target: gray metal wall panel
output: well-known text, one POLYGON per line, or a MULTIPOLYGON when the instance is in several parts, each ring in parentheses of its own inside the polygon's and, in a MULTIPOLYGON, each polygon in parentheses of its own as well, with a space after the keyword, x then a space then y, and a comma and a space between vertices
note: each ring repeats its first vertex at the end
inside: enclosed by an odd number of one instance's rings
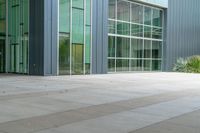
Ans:
POLYGON ((92 32, 92 53, 92 73, 95 74, 102 74, 107 73, 107 59, 108 41, 108 28, 107 30, 108 22, 108 0, 93 0, 93 12, 92 19, 93 17, 92 32))
POLYGON ((44 39, 44 75, 57 75, 57 42, 58 34, 57 36, 58 30, 58 0, 45 0, 44 15, 45 16, 44 23, 44 34, 45 32, 44 39))
POLYGON ((200 2, 199 0, 189 0, 191 1, 185 0, 169 0, 168 14, 167 25, 167 35, 166 56, 166 69, 167 71, 171 71, 176 60, 181 57, 186 57, 194 55, 200 54, 200 36, 199 38, 200 32, 200 12, 199 8, 200 2))
POLYGON ((43 25, 44 19, 44 1, 40 0, 30 0, 30 17, 29 36, 29 74, 32 75, 43 75, 44 71, 43 72, 44 60, 44 55, 43 53, 44 49, 43 45, 44 31, 43 25))
POLYGON ((167 18, 168 14, 167 13, 167 9, 164 9, 164 18, 163 16, 164 21, 162 22, 164 22, 164 26, 162 27, 164 27, 163 32, 163 52, 162 57, 163 55, 162 66, 162 71, 165 71, 166 70, 166 66, 167 58, 166 59, 167 55, 167 18))

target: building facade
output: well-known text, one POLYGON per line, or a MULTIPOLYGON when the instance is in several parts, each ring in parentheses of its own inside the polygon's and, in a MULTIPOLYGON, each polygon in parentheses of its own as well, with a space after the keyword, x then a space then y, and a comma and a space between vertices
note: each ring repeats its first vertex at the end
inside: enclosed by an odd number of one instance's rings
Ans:
MULTIPOLYGON (((182 54, 178 54, 172 57, 171 50, 174 54, 174 42, 178 43, 178 39, 174 39, 172 34, 178 34, 175 32, 171 33, 174 27, 174 21, 177 21, 177 27, 181 23, 181 19, 188 17, 187 15, 177 18, 178 14, 183 10, 180 5, 180 12, 174 12, 174 10, 179 3, 172 0, 144 0, 0 0, 0 72, 5 73, 14 73, 34 75, 74 75, 97 74, 101 74, 121 72, 150 71, 171 71, 173 64, 178 57, 186 57, 182 54)), ((197 51, 192 51, 188 52, 187 56, 200 53, 200 51, 194 48, 197 51)), ((200 40, 196 37, 194 47, 199 47, 197 44, 200 40)), ((185 5, 187 1, 176 0, 185 5)), ((195 7, 193 13, 199 12, 197 7, 195 7)), ((193 22, 195 24, 193 28, 197 26, 198 19, 193 22)), ((195 5, 199 0, 193 0, 195 5)), ((182 46, 187 48, 187 43, 182 46)), ((177 38, 183 37, 181 34, 177 38)), ((179 50, 176 46, 177 52, 179 50)))

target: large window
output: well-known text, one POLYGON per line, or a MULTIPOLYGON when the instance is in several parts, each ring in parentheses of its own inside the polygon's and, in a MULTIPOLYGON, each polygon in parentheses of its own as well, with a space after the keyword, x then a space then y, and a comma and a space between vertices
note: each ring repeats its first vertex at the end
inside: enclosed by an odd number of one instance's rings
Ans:
POLYGON ((59 48, 59 73, 60 75, 67 74, 89 74, 91 69, 91 0, 60 0, 59 18, 60 26, 59 24, 60 29, 59 42, 60 43, 59 48))
POLYGON ((109 0, 109 15, 108 24, 109 22, 108 29, 109 32, 108 37, 108 68, 109 72, 132 71, 161 71, 162 67, 162 58, 163 36, 163 10, 158 8, 149 6, 142 4, 130 1, 124 0, 109 0))

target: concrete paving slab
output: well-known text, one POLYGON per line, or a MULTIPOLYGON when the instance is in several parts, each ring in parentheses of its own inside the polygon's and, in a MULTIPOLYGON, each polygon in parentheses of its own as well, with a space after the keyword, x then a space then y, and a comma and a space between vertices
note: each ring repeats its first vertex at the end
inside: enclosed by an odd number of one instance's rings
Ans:
POLYGON ((27 76, 12 75, 6 76, 0 76, 0 133, 29 133, 42 132, 46 133, 73 132, 77 133, 92 132, 110 133, 115 132, 115 133, 141 130, 150 126, 155 126, 157 122, 162 123, 162 122, 175 123, 173 125, 184 126, 194 129, 198 126, 199 120, 194 121, 194 117, 198 118, 197 114, 182 118, 177 119, 173 121, 168 122, 168 119, 184 115, 200 108, 200 98, 199 100, 200 92, 199 88, 200 84, 200 75, 196 74, 170 73, 161 73, 143 73, 121 74, 94 75, 82 76, 67 76, 49 77, 27 76))
POLYGON ((197 111, 180 116, 176 117, 172 119, 167 120, 153 125, 151 125, 147 127, 130 132, 128 133, 198 133, 200 132, 200 128, 199 117, 200 112, 199 110, 197 111))

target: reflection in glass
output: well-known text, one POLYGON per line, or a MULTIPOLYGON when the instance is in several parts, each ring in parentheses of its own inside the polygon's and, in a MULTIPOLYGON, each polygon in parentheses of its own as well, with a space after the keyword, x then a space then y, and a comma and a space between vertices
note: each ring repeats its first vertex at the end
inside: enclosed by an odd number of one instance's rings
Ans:
POLYGON ((115 72, 115 59, 108 59, 108 71, 111 72, 115 72))
POLYGON ((152 38, 157 39, 162 39, 162 29, 158 28, 153 28, 152 31, 152 38))
POLYGON ((84 7, 84 0, 72 0, 72 7, 81 8, 83 9, 84 7))
POLYGON ((162 42, 158 41, 152 41, 152 58, 162 58, 162 42))
POLYGON ((149 7, 144 7, 144 24, 147 25, 151 25, 152 17, 152 9, 149 7))
POLYGON ((130 19, 130 3, 125 1, 119 0, 118 0, 117 5, 117 9, 118 7, 117 12, 117 19, 119 20, 128 21, 129 23, 130 19))
POLYGON ((143 6, 136 4, 131 4, 131 13, 132 11, 131 16, 131 22, 135 23, 139 23, 142 24, 143 22, 143 6))
POLYGON ((128 23, 121 22, 117 22, 117 34, 124 35, 130 35, 130 24, 128 23))
POLYGON ((109 0, 109 18, 111 19, 115 19, 116 15, 116 11, 115 13, 116 7, 116 0, 109 0))
POLYGON ((152 34, 151 31, 151 27, 147 26, 144 26, 144 37, 147 38, 151 38, 152 34))
POLYGON ((142 25, 132 24, 131 27, 131 35, 134 36, 139 37, 143 37, 143 26, 142 25))
POLYGON ((129 71, 129 60, 127 59, 117 59, 116 64, 116 66, 117 72, 124 71, 129 71))
POLYGON ((71 67, 72 71, 72 74, 84 74, 84 45, 82 44, 72 44, 72 58, 71 56, 72 60, 72 69, 71 67))
POLYGON ((151 60, 144 60, 144 71, 151 71, 151 60))
POLYGON ((132 58, 142 58, 143 56, 143 40, 141 39, 132 39, 131 42, 132 46, 131 44, 131 54, 132 58))
POLYGON ((140 59, 135 60, 137 59, 133 60, 131 60, 131 71, 143 71, 142 66, 142 60, 140 59))
POLYGON ((91 0, 86 0, 86 17, 85 15, 86 22, 86 26, 91 26, 91 0))
POLYGON ((60 0, 59 3, 60 1, 59 10, 60 13, 59 14, 59 30, 60 32, 64 32, 69 33, 70 31, 70 0, 60 0))
POLYGON ((152 60, 152 70, 155 71, 161 71, 161 60, 152 60))
POLYGON ((162 11, 157 9, 153 9, 153 26, 162 27, 162 11))
POLYGON ((149 40, 145 40, 144 43, 144 58, 151 58, 151 41, 149 40))
POLYGON ((115 57, 115 37, 111 36, 109 36, 108 39, 108 57, 115 57))
POLYGON ((119 57, 127 57, 127 59, 130 55, 130 39, 129 38, 117 37, 117 54, 116 52, 118 58, 119 57))
POLYGON ((116 26, 115 21, 113 21, 109 20, 109 26, 108 24, 109 28, 109 33, 115 34, 116 28, 116 26))
POLYGON ((59 74, 62 75, 70 74, 70 39, 69 34, 60 34, 59 41, 59 74))
POLYGON ((72 11, 72 43, 84 44, 84 11, 80 9, 73 8, 72 11))

